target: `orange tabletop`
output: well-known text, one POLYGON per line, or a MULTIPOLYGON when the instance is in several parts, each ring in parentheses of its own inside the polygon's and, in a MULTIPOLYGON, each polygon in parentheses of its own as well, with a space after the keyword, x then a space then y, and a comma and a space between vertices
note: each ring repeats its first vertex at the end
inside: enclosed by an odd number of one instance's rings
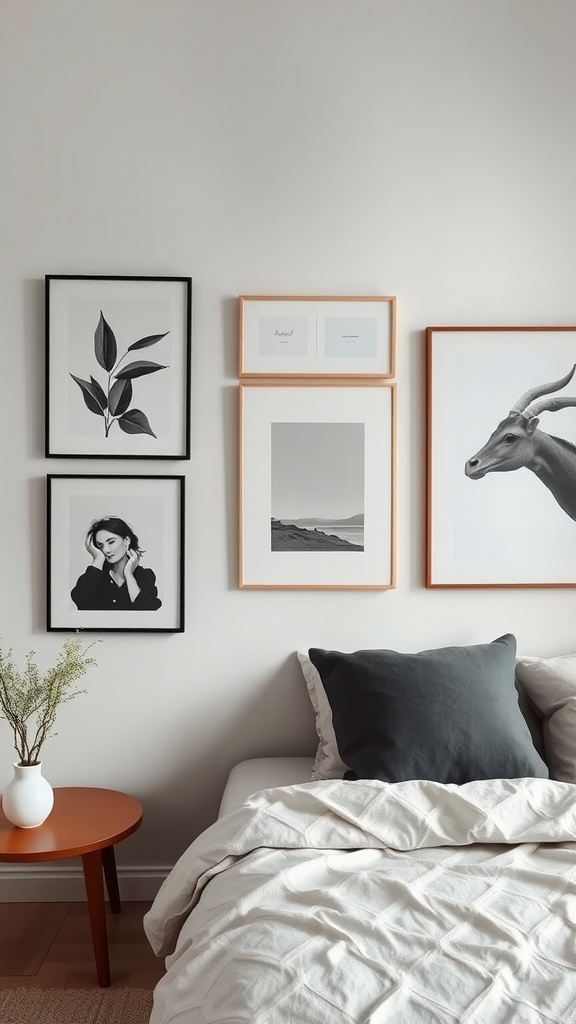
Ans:
POLYGON ((0 809, 0 862, 19 862, 64 859, 113 845, 136 831, 142 821, 142 806, 138 800, 126 794, 114 790, 76 787, 58 788, 54 788, 54 806, 49 816, 42 825, 28 829, 17 827, 11 824, 0 809))
POLYGON ((142 820, 142 806, 138 800, 121 792, 106 789, 74 787, 54 788, 54 807, 43 825, 32 828, 20 828, 11 824, 0 809, 0 862, 33 862, 63 859, 78 856, 82 858, 83 869, 98 981, 103 988, 110 984, 110 977, 104 891, 104 878, 112 912, 119 913, 121 908, 114 851, 114 845, 136 831, 142 820))

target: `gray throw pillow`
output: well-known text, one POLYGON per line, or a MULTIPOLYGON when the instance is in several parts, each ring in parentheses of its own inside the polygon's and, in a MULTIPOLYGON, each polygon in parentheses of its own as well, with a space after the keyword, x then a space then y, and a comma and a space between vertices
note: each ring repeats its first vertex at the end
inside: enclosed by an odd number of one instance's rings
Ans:
POLYGON ((533 777, 549 777, 548 768, 534 747, 528 726, 520 710, 515 686, 516 640, 510 633, 490 643, 463 647, 449 647, 409 654, 386 650, 362 650, 350 654, 313 648, 307 652, 321 679, 330 708, 339 756, 347 769, 346 779, 374 778, 392 782, 420 779, 459 784, 478 779, 533 777))

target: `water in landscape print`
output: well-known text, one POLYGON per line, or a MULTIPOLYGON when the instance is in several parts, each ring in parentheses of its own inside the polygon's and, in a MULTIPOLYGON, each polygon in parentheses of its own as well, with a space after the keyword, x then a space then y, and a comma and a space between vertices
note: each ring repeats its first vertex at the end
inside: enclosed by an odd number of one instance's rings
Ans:
POLYGON ((348 552, 353 556, 364 551, 364 424, 355 422, 310 422, 291 421, 271 423, 271 519, 270 550, 276 552, 300 551, 315 552, 348 552))
POLYGON ((333 522, 320 519, 311 519, 283 520, 280 521, 286 524, 296 525, 303 529, 319 531, 328 535, 335 536, 350 543, 363 548, 364 542, 364 523, 343 524, 342 522, 333 522))

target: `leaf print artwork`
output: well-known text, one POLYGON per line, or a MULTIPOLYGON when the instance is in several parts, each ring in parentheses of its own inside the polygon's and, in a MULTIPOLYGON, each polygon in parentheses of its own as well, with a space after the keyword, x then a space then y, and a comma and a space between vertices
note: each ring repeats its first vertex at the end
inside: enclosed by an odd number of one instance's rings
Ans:
POLYGON ((133 380, 168 367, 146 359, 139 359, 122 366, 129 353, 150 347, 163 339, 169 332, 147 336, 129 345, 124 355, 118 358, 118 347, 114 332, 100 310, 100 318, 94 334, 94 349, 97 362, 107 375, 104 387, 91 375, 88 381, 69 373, 79 387, 86 406, 90 412, 103 418, 104 434, 107 438, 113 425, 117 424, 125 434, 147 434, 156 438, 145 413, 137 408, 130 408, 133 396, 133 380))

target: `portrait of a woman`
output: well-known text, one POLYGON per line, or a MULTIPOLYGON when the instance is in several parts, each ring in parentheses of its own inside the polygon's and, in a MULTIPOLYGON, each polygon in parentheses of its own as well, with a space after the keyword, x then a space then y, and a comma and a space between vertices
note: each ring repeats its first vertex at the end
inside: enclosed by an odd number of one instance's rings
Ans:
POLYGON ((159 609, 162 603, 158 596, 155 573, 150 569, 139 564, 144 553, 140 547, 138 537, 123 519, 116 517, 106 517, 92 521, 85 538, 85 547, 92 560, 71 591, 71 597, 79 610, 124 610, 153 611, 159 609))

